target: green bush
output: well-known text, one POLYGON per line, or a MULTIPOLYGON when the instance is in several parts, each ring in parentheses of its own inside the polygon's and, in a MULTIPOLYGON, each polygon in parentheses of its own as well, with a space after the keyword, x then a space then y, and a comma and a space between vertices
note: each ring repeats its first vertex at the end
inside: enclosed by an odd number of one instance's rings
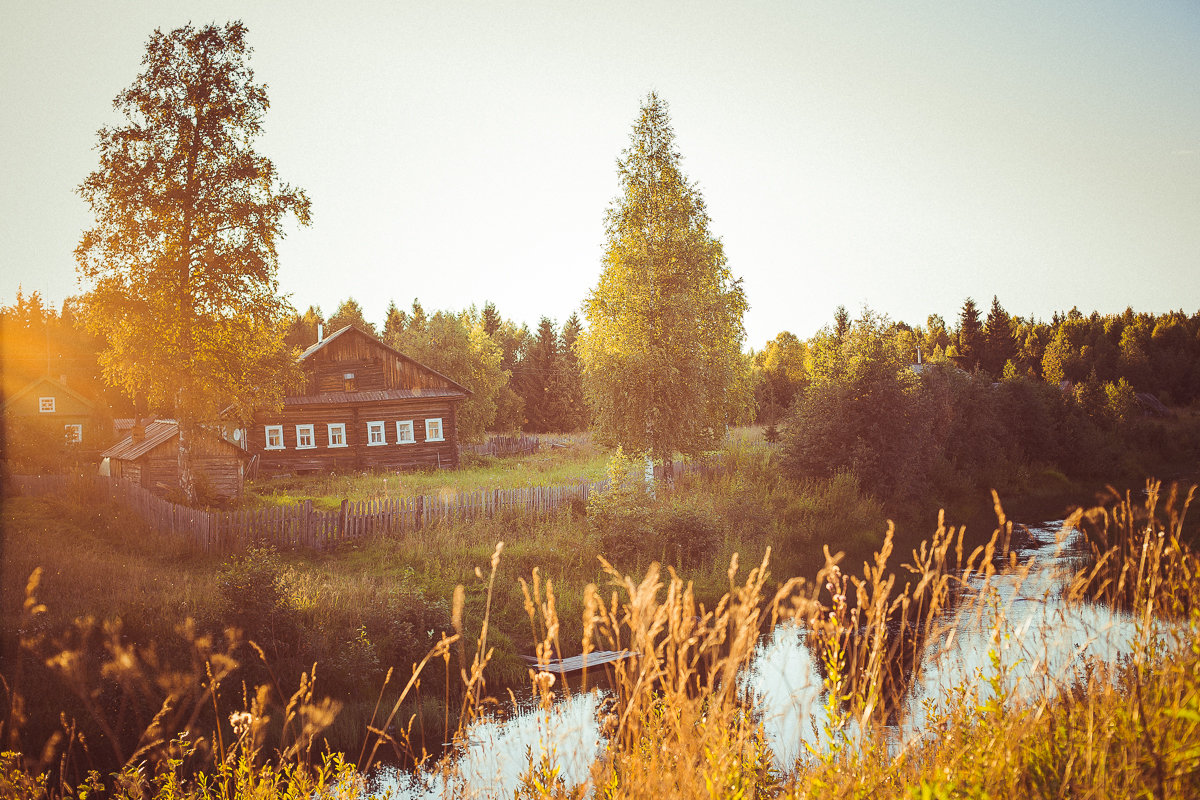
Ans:
POLYGON ((300 635, 299 615, 291 603, 286 569, 274 547, 249 549, 228 559, 221 569, 217 582, 224 624, 241 630, 244 636, 277 658, 293 654, 300 635))
POLYGON ((664 551, 665 563, 673 563, 678 569, 700 568, 711 566, 723 537, 721 521, 712 511, 693 505, 671 505, 655 511, 654 526, 664 551))

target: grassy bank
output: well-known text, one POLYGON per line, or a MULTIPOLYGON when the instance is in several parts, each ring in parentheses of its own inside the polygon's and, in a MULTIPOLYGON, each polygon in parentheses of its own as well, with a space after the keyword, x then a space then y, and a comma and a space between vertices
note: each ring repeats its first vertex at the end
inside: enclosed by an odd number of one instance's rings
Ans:
MULTIPOLYGON (((155 543, 113 529, 81 544, 80 552, 100 567, 130 569, 129 587, 107 582, 113 605, 143 595, 150 610, 189 584, 188 574, 216 568, 215 593, 258 602, 259 635, 275 637, 260 690, 226 661, 218 644, 192 633, 181 649, 208 655, 209 671, 170 670, 158 649, 122 640, 110 624, 98 638, 95 669, 71 672, 72 652, 86 661, 86 643, 55 628, 79 629, 53 607, 78 590, 81 607, 92 603, 84 571, 47 570, 35 593, 50 609, 18 604, 14 633, 39 652, 6 687, 26 692, 26 717, 45 709, 135 720, 136 676, 171 677, 157 697, 174 685, 179 708, 199 709, 190 728, 189 738, 151 737, 140 751, 122 750, 130 765, 118 777, 94 776, 117 796, 199 797, 355 794, 363 787, 358 772, 321 759, 314 736, 344 728, 379 728, 394 706, 399 720, 441 715, 431 727, 454 731, 504 685, 506 641, 569 646, 577 621, 593 648, 630 647, 642 655, 615 676, 615 707, 600 723, 606 744, 589 783, 606 797, 1031 797, 1192 796, 1200 787, 1200 562, 1181 539, 1180 499, 1141 510, 1119 506, 1091 515, 1087 527, 1121 536, 1097 582, 1075 581, 1062 603, 1113 602, 1138 610, 1138 636, 1128 656, 1113 662, 1088 661, 1065 679, 1041 665, 1034 673, 1055 690, 1042 698, 1006 692, 1003 675, 1015 665, 996 637, 993 665, 971 686, 958 687, 927 711, 927 734, 896 750, 884 687, 896 679, 886 658, 911 630, 933 642, 957 612, 995 603, 990 594, 947 593, 965 576, 992 577, 992 561, 972 557, 964 567, 945 531, 925 544, 929 557, 905 589, 889 580, 890 541, 859 579, 824 561, 814 580, 769 581, 770 562, 721 572, 721 601, 698 608, 708 572, 694 586, 654 566, 610 572, 582 565, 588 552, 557 553, 575 520, 544 520, 500 551, 470 537, 497 533, 513 520, 488 528, 435 531, 425 544, 380 541, 337 555, 268 554, 220 565, 184 558, 172 580, 156 584, 148 567, 173 560, 157 553, 155 543), (467 702, 462 718, 410 694, 399 699, 409 671, 394 676, 377 713, 375 687, 354 684, 383 639, 358 645, 358 662, 330 662, 324 674, 350 688, 342 702, 330 704, 286 681, 277 664, 288 657, 289 612, 316 629, 349 626, 336 618, 397 584, 449 590, 447 640, 435 633, 434 657, 421 678, 433 686, 445 672, 467 702), (797 620, 821 659, 825 706, 818 747, 777 772, 754 706, 735 687, 764 626, 788 617, 797 620), (530 576, 533 562, 556 580, 552 599, 543 580, 536 603, 527 606, 516 577, 530 576), (235 685, 210 697, 199 686, 235 685), (66 691, 49 693, 47 679, 59 680, 66 691), (274 572, 270 593, 256 580, 274 572), (591 587, 570 588, 591 574, 591 587), (1111 593, 1123 574, 1124 595, 1111 593)), ((39 775, 50 776, 47 792, 59 796, 86 781, 86 764, 103 758, 103 736, 69 734, 44 753, 29 721, 15 723, 10 693, 4 741, 26 755, 0 759, 0 795, 37 797, 39 775)), ((55 516, 62 527, 40 532, 35 542, 63 560, 96 519, 55 516)), ((575 796, 550 763, 533 754, 521 797, 575 796)), ((45 503, 17 500, 15 518, 30 524, 50 514, 45 503)), ((712 514, 745 513, 732 482, 712 514)), ((780 504, 802 516, 821 504, 807 493, 780 504)), ((548 709, 554 688, 547 679, 536 689, 548 709)), ((667 509, 689 500, 689 487, 680 487, 667 509)), ((733 476, 704 476, 706 492, 733 476)), ((15 593, 5 580, 5 620, 15 593)), ((770 538, 786 528, 766 525, 758 534, 770 538)), ((157 706, 144 701, 144 725, 157 706)), ((340 647, 343 660, 356 647, 349 641, 340 647)))
POLYGON ((352 473, 265 477, 248 483, 246 496, 239 505, 248 508, 293 504, 312 499, 315 507, 326 510, 336 508, 344 498, 352 501, 465 493, 486 489, 506 489, 568 484, 596 480, 603 476, 610 454, 593 443, 587 434, 545 436, 541 449, 535 453, 507 457, 479 456, 464 452, 462 468, 455 470, 420 470, 397 473, 352 473))

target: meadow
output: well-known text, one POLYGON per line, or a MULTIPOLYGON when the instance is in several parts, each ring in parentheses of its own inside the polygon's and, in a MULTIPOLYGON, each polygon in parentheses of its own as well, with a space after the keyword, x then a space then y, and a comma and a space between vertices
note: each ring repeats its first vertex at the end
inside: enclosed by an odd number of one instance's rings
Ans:
MULTIPOLYGON (((797 481, 775 469, 772 448, 752 432, 736 436, 716 459, 719 467, 686 476, 650 500, 632 478, 637 465, 612 458, 604 471, 614 486, 589 507, 536 517, 510 515, 428 528, 410 536, 362 540, 333 553, 261 550, 223 559, 198 555, 84 493, 60 498, 7 498, 5 505, 3 743, 12 753, 0 767, 0 796, 37 796, 36 776, 47 776, 46 795, 67 796, 91 780, 111 796, 206 797, 358 793, 365 769, 383 757, 403 766, 441 757, 478 715, 504 713, 510 692, 544 698, 571 690, 532 680, 522 655, 575 655, 583 649, 634 649, 642 655, 614 675, 614 714, 601 721, 608 743, 590 784, 608 796, 840 796, 868 793, 883 796, 1052 796, 1066 785, 1077 797, 1140 785, 1159 797, 1196 780, 1194 707, 1200 658, 1196 652, 1196 568, 1178 498, 1134 515, 1132 499, 1091 516, 1124 535, 1097 540, 1098 580, 1075 587, 1076 602, 1094 598, 1180 620, 1193 639, 1147 641, 1137 660, 1104 665, 1036 707, 1020 697, 953 697, 937 722, 938 736, 895 754, 886 740, 888 693, 904 689, 893 668, 914 645, 896 632, 930 629, 970 573, 987 573, 996 563, 976 546, 1002 548, 1006 519, 961 527, 926 518, 934 537, 916 534, 916 522, 890 532, 885 509, 850 473, 797 481), (798 619, 822 660, 831 747, 805 756, 784 773, 774 767, 753 705, 733 689, 760 635, 784 619, 798 619)), ((532 755, 523 796, 576 796, 551 761, 532 755)), ((1065 494, 1088 495, 1087 487, 1064 478, 1034 481, 1058 487, 1026 502, 1061 508, 1065 494)))
POLYGON ((559 434, 543 437, 538 452, 515 456, 481 456, 464 451, 462 467, 456 470, 419 470, 388 474, 370 472, 312 475, 264 477, 248 482, 246 495, 238 505, 245 508, 258 508, 275 505, 290 505, 312 499, 315 508, 327 510, 336 508, 344 498, 353 501, 467 493, 484 489, 506 489, 571 484, 603 478, 610 454, 592 442, 589 434, 559 434))

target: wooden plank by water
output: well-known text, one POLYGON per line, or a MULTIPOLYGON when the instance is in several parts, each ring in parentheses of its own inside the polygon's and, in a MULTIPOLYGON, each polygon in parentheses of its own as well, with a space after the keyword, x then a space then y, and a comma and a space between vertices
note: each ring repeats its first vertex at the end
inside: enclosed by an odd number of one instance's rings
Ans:
POLYGON ((621 651, 594 651, 585 655, 575 656, 559 659, 554 659, 539 668, 536 657, 522 655, 521 658, 532 668, 536 667, 551 673, 559 675, 565 675, 582 671, 585 667, 589 670, 595 669, 605 665, 614 663, 634 656, 633 651, 623 650, 621 651))

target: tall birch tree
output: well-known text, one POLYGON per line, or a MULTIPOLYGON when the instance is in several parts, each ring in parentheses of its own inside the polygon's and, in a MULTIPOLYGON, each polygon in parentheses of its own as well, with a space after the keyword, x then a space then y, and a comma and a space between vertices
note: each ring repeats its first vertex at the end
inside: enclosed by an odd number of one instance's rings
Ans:
POLYGON ((196 498, 191 449, 196 432, 232 405, 235 415, 245 422, 254 409, 278 405, 294 358, 284 343, 286 301, 278 293, 276 244, 284 235, 284 219, 293 213, 303 225, 310 221, 310 202, 304 191, 279 182, 273 163, 253 150, 269 104, 264 84, 255 83, 245 25, 235 21, 226 25, 186 26, 166 33, 156 29, 148 42, 141 73, 113 102, 123 122, 98 131, 99 166, 77 190, 94 212, 96 224, 85 232, 75 252, 81 281, 88 286, 87 325, 109 341, 101 357, 106 379, 178 418, 180 487, 191 502, 196 498))
POLYGON ((621 192, 606 211, 606 242, 602 275, 583 305, 588 325, 579 340, 585 391, 599 439, 628 451, 643 453, 656 462, 670 463, 676 453, 694 455, 714 447, 723 435, 731 404, 730 390, 741 364, 742 321, 747 304, 741 284, 730 273, 720 239, 710 231, 710 220, 701 193, 683 173, 666 102, 651 92, 642 106, 629 143, 617 162, 621 192))

